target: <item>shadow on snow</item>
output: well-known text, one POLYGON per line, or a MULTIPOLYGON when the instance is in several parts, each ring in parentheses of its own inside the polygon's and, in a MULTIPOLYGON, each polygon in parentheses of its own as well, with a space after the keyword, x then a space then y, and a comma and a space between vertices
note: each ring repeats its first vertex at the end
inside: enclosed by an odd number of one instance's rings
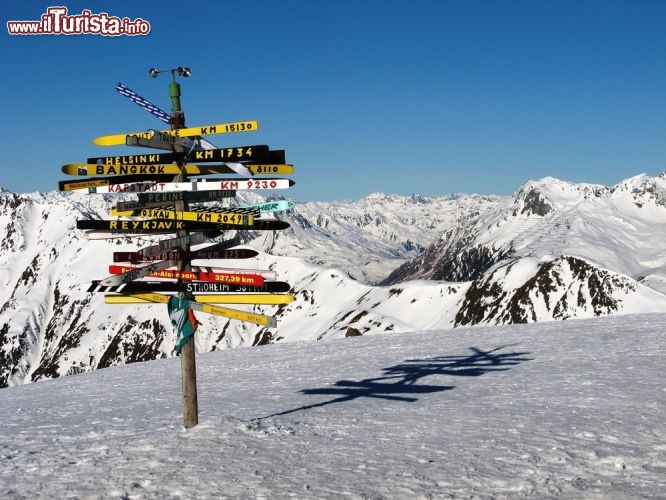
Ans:
POLYGON ((301 390, 301 394, 314 395, 326 395, 337 396, 332 399, 299 407, 270 415, 272 417, 310 409, 327 405, 349 401, 359 398, 376 398, 404 402, 413 402, 419 400, 415 395, 452 390, 456 386, 446 385, 427 385, 418 383, 422 379, 432 375, 475 377, 488 372, 505 371, 518 364, 533 359, 525 357, 530 352, 512 352, 500 353, 499 351, 510 346, 500 346, 488 351, 470 346, 471 354, 456 356, 444 356, 422 359, 411 359, 390 367, 383 369, 384 374, 380 377, 364 379, 359 381, 341 380, 328 387, 301 390))

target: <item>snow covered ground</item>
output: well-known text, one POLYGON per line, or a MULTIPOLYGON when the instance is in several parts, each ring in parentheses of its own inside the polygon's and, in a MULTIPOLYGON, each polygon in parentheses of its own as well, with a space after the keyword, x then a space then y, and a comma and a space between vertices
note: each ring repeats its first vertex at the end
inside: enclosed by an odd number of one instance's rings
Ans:
POLYGON ((400 498, 461 497, 663 498, 666 487, 666 358, 665 313, 522 325, 464 328, 230 349, 198 355, 200 425, 187 431, 182 428, 179 360, 174 358, 117 367, 0 390, 0 498, 400 498))

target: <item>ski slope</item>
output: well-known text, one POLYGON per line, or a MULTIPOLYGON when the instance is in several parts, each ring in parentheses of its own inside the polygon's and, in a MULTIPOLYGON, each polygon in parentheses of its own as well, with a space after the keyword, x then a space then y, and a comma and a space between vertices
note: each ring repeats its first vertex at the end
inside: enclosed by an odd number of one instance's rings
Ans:
POLYGON ((421 498, 445 497, 518 498, 662 498, 666 489, 666 338, 663 331, 666 314, 645 314, 520 325, 464 328, 237 348, 198 355, 200 425, 187 431, 182 428, 179 360, 174 358, 116 367, 0 390, 0 495, 4 498, 421 498))

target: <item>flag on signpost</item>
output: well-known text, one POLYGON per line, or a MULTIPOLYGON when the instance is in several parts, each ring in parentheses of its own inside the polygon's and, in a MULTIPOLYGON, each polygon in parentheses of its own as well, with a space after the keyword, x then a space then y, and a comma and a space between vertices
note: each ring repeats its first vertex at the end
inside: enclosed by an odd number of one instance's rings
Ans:
POLYGON ((177 341, 176 350, 178 354, 185 344, 194 334, 199 324, 190 305, 190 300, 176 296, 172 296, 169 300, 168 305, 168 310, 171 321, 177 335, 177 341))

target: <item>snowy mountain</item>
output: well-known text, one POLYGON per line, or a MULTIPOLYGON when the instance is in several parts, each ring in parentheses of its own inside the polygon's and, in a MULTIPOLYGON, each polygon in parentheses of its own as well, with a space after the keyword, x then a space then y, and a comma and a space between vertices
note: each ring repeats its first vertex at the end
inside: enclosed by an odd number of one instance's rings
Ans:
POLYGON ((370 284, 380 281, 398 266, 415 257, 428 245, 434 241, 458 220, 476 212, 482 212, 492 208, 503 198, 472 195, 455 195, 431 198, 415 195, 408 197, 376 193, 355 201, 301 203, 284 218, 291 223, 291 230, 269 234, 253 242, 254 246, 274 255, 299 257, 309 262, 342 269, 353 279, 370 284))
MULTIPOLYGON (((473 324, 490 321, 500 323, 579 317, 590 311, 597 315, 618 312, 632 300, 628 298, 643 284, 653 289, 647 294, 656 297, 666 292, 666 256, 664 252, 666 220, 666 173, 656 178, 643 175, 626 180, 611 188, 599 185, 569 183, 551 178, 526 183, 513 198, 499 201, 492 210, 470 216, 451 228, 419 256, 395 270, 382 284, 389 285, 415 279, 471 281, 455 324, 473 324), (626 294, 626 298, 612 297, 621 290, 626 294)), ((631 309, 647 304, 652 299, 642 298, 631 309)))
MULTIPOLYGON (((291 229, 275 233, 243 233, 245 244, 262 251, 257 259, 223 262, 236 267, 276 270, 279 279, 290 283, 298 300, 286 306, 247 306, 253 311, 275 315, 279 327, 265 328, 203 314, 197 315, 202 324, 196 337, 198 352, 241 346, 290 341, 331 339, 340 337, 490 323, 501 324, 591 317, 611 314, 665 311, 663 238, 665 217, 664 176, 653 178, 642 176, 612 187, 569 184, 552 178, 528 182, 512 198, 459 195, 439 198, 405 197, 375 194, 355 202, 301 203, 281 218, 290 221, 291 229), (356 281, 374 282, 397 268, 382 287, 356 281)), ((107 277, 113 251, 134 250, 151 242, 152 238, 88 241, 75 227, 77 218, 106 218, 117 198, 111 195, 15 194, 0 191, 0 226, 4 234, 0 247, 0 387, 83 372, 119 364, 173 356, 175 339, 164 305, 106 305, 101 294, 85 293, 89 280, 107 277)), ((241 201, 258 201, 257 195, 246 195, 241 201)))
POLYGON ((183 427, 179 359, 151 361, 0 390, 0 485, 3 498, 272 498, 517 498, 656 499, 664 497, 666 470, 666 442, 664 374, 666 342, 663 330, 666 314, 621 316, 538 324, 465 328, 344 339, 327 342, 292 343, 199 354, 197 361, 199 425, 186 431, 183 427))
POLYGON ((508 258, 561 256, 570 255, 627 275, 658 290, 666 291, 666 256, 662 251, 664 240, 661 235, 666 224, 666 172, 658 177, 642 175, 626 180, 611 188, 599 185, 575 184, 551 178, 528 182, 518 190, 514 197, 498 201, 492 209, 462 219, 447 231, 421 255, 394 271, 383 283, 391 284, 410 279, 440 279, 454 281, 467 281, 476 278, 496 263, 508 258))

